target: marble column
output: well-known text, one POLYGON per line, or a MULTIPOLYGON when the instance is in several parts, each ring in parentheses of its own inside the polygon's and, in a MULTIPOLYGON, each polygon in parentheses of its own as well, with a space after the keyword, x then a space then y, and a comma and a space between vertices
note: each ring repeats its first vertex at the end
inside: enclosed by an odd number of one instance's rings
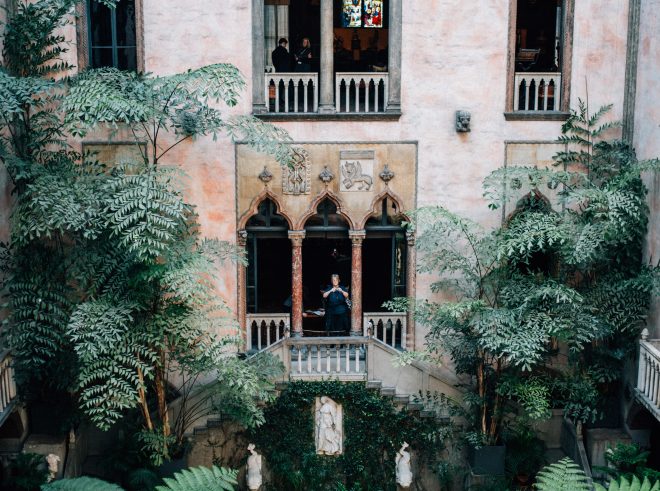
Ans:
POLYGON ((401 64, 402 58, 401 54, 402 42, 402 0, 390 0, 389 5, 388 57, 388 101, 386 111, 397 113, 401 111, 401 64))
POLYGON ((334 21, 333 6, 333 0, 321 0, 320 8, 321 40, 320 65, 320 73, 319 78, 320 90, 319 113, 335 113, 334 102, 334 32, 333 25, 334 21))
MULTIPOLYGON (((246 283, 247 267, 245 264, 239 263, 238 268, 238 286, 237 305, 238 319, 243 341, 246 350, 248 350, 252 347, 246 345, 248 340, 247 331, 248 327, 246 324, 246 283)), ((240 248, 245 249, 247 242, 248 235, 246 230, 242 229, 237 232, 237 244, 240 248)))
POLYGON ((351 336, 360 336, 363 334, 362 317, 362 244, 366 234, 365 230, 350 230, 349 234, 352 244, 351 282, 351 296, 352 300, 351 323, 351 336))
POLYGON ((305 234, 305 230, 290 230, 287 235, 291 241, 292 247, 292 303, 291 326, 291 337, 302 337, 303 333, 302 317, 303 301, 303 290, 302 286, 303 280, 303 266, 302 247, 305 234))
MULTIPOLYGON (((414 302, 416 293, 416 259, 415 236, 415 232, 406 231, 407 245, 407 259, 406 272, 407 276, 406 287, 406 297, 412 302, 414 302)), ((406 345, 405 349, 411 351, 415 350, 415 321, 414 312, 411 307, 407 312, 406 325, 406 345)))
POLYGON ((265 56, 264 21, 264 0, 252 0, 252 92, 253 114, 266 113, 264 62, 265 56))

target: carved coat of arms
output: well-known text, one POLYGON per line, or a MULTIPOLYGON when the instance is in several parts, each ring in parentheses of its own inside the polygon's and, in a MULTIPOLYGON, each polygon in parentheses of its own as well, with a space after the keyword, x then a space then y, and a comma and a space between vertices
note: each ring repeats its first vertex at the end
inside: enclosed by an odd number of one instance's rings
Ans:
POLYGON ((282 184, 283 194, 290 194, 294 195, 309 194, 311 190, 311 164, 308 152, 302 148, 296 148, 293 150, 294 156, 292 165, 285 166, 283 173, 283 182, 282 184))
POLYGON ((341 174, 340 191, 371 191, 373 184, 374 151, 342 151, 340 154, 340 166, 341 174))

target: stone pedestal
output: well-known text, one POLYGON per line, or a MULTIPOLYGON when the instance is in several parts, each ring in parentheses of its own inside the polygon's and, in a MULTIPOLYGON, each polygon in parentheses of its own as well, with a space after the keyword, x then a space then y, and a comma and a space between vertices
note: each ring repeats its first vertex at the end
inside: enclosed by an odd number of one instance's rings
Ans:
MULTIPOLYGON (((586 430, 586 440, 585 444, 587 453, 591 467, 598 466, 607 466, 605 458, 605 451, 610 447, 614 448, 619 443, 631 444, 633 439, 622 429, 598 428, 586 430)), ((596 472, 593 476, 596 477, 596 472)))

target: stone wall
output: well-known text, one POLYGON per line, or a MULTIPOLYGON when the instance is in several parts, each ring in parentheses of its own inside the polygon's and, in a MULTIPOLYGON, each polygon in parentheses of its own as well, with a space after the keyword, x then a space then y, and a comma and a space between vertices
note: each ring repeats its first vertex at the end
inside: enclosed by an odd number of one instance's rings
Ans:
MULTIPOLYGON (((657 103, 660 90, 660 39, 658 35, 660 29, 660 0, 641 0, 637 82, 637 90, 635 103, 634 144, 639 158, 644 159, 660 157, 660 108, 657 103)), ((660 262, 660 173, 646 175, 646 183, 649 189, 648 200, 651 212, 647 238, 646 259, 654 264, 660 262)), ((660 302, 656 297, 648 323, 651 338, 660 338, 660 302)))

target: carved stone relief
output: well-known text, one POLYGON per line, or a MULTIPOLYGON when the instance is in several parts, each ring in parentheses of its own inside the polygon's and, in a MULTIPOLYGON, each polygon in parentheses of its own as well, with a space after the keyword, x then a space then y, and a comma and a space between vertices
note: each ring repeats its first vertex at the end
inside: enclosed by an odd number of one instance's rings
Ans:
POLYGON ((374 162, 375 156, 373 151, 340 151, 340 166, 341 174, 340 191, 348 192, 355 191, 371 191, 373 184, 374 162))
POLYGON ((309 194, 311 190, 311 164, 308 152, 302 148, 295 148, 293 162, 290 166, 285 166, 283 172, 283 179, 282 188, 284 194, 298 195, 303 194, 309 194))

